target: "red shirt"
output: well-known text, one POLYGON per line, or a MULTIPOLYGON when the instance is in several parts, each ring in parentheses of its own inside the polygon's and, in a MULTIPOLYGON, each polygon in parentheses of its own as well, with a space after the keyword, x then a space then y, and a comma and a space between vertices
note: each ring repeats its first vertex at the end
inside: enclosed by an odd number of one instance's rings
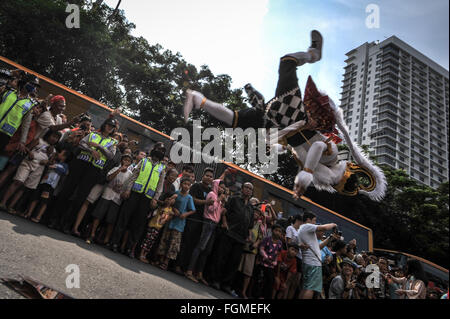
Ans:
POLYGON ((279 267, 280 267, 280 277, 281 281, 286 281, 288 272, 295 273, 297 272, 297 268, 296 259, 295 257, 288 259, 288 251, 286 250, 282 250, 279 254, 277 259, 279 267))

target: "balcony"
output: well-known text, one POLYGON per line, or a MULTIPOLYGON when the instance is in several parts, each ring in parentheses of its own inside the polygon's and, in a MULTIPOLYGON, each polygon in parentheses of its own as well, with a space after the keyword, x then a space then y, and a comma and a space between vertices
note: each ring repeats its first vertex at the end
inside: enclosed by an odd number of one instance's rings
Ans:
POLYGON ((399 51, 394 49, 385 49, 387 50, 383 50, 382 55, 383 60, 390 58, 397 60, 399 59, 399 51))
POLYGON ((380 83, 383 83, 387 81, 391 81, 397 83, 398 83, 399 79, 397 75, 398 74, 394 74, 391 72, 386 72, 386 74, 380 77, 380 83))
POLYGON ((397 63, 392 62, 392 61, 390 58, 389 60, 385 60, 381 65, 381 69, 384 69, 386 67, 391 67, 395 69, 397 72, 399 68, 399 64, 397 63))
POLYGON ((382 89, 379 94, 380 96, 380 98, 386 96, 390 96, 395 99, 398 99, 398 94, 396 90, 391 90, 393 89, 385 88, 387 89, 382 89))
POLYGON ((398 76, 399 71, 397 70, 399 69, 396 69, 390 66, 387 66, 381 70, 380 75, 382 78, 385 75, 391 74, 397 76, 398 76))
POLYGON ((381 91, 382 90, 386 88, 391 88, 395 90, 398 90, 398 84, 397 84, 394 82, 390 80, 388 81, 383 83, 380 87, 381 91))
POLYGON ((396 98, 394 98, 390 96, 386 96, 382 98, 381 97, 379 103, 381 104, 379 105, 386 103, 390 103, 394 106, 397 107, 398 105, 398 99, 396 98))

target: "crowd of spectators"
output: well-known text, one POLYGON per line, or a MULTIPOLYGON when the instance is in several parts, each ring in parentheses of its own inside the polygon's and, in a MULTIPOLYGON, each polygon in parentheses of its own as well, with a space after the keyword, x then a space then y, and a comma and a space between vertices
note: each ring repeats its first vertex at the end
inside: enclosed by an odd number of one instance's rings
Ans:
POLYGON ((167 156, 164 143, 156 143, 151 150, 131 149, 127 135, 119 132, 120 128, 115 118, 120 112, 114 110, 99 128, 94 128, 88 114, 81 114, 68 121, 64 114, 66 105, 64 96, 49 96, 43 100, 38 99, 37 91, 39 87, 37 78, 15 70, 0 91, 0 180, 1 194, 0 209, 27 219, 84 239, 88 244, 98 244, 147 264, 177 273, 196 283, 222 290, 235 297, 261 299, 410 299, 439 298, 444 292, 427 288, 427 280, 420 263, 411 259, 404 268, 392 267, 385 258, 380 258, 369 252, 358 251, 355 239, 345 242, 337 224, 318 224, 316 216, 308 211, 283 220, 268 201, 254 197, 252 183, 244 183, 239 192, 231 194, 224 181, 226 177, 237 173, 229 167, 218 179, 213 168, 205 168, 200 181, 196 181, 193 164, 185 164, 180 173, 167 156))

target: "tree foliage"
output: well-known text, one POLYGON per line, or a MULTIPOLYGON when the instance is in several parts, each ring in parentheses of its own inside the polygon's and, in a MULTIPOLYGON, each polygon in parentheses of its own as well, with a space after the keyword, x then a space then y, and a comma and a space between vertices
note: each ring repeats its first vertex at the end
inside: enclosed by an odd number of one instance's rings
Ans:
MULTIPOLYGON (((194 65, 187 63, 180 54, 165 50, 158 44, 149 44, 144 38, 131 35, 135 25, 127 20, 122 10, 116 10, 99 1, 74 0, 69 2, 80 6, 80 28, 67 29, 65 21, 69 13, 65 12, 68 2, 61 0, 5 0, 0 7, 0 33, 2 37, 0 44, 0 54, 104 103, 113 108, 122 107, 126 114, 165 133, 170 134, 171 130, 184 125, 182 118, 183 95, 186 87, 201 91, 212 100, 227 104, 231 104, 238 108, 246 107, 240 89, 231 90, 231 77, 227 75, 214 75, 207 66, 202 66, 199 71, 194 65)), ((219 122, 203 115, 201 119, 204 126, 218 126, 219 122)))

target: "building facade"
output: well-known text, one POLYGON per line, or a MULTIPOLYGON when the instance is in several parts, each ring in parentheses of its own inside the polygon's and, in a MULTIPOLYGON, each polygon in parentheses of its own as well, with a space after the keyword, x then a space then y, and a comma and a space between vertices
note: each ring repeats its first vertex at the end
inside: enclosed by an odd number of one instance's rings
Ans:
POLYGON ((448 180, 449 132, 449 75, 448 71, 393 35, 382 42, 365 43, 347 53, 347 57, 342 89, 341 105, 351 138, 361 145, 368 145, 371 155, 375 156, 379 164, 385 164, 397 169, 403 169, 414 179, 423 184, 435 187, 448 180))

